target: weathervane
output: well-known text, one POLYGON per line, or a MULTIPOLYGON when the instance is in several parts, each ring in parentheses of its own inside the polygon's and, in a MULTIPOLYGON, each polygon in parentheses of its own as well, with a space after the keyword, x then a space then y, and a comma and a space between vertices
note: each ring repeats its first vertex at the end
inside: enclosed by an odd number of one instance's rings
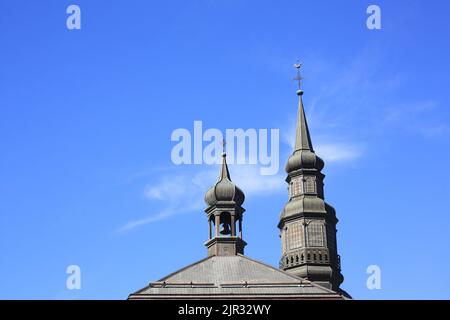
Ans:
POLYGON ((299 62, 299 60, 296 61, 298 62, 294 64, 294 66, 297 70, 297 76, 292 80, 298 81, 298 89, 301 90, 301 80, 305 78, 301 77, 300 70, 300 69, 302 65, 303 64, 299 62))

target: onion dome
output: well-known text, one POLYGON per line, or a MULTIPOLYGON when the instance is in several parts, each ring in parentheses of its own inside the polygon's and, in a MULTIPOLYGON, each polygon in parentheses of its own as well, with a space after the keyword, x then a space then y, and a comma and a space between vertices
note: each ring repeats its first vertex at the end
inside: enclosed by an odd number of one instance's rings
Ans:
POLYGON ((231 180, 226 160, 226 155, 224 152, 221 157, 223 158, 221 172, 218 182, 206 192, 205 197, 205 202, 210 206, 214 205, 221 201, 234 201, 237 205, 241 206, 245 200, 245 196, 242 190, 235 185, 231 180))
POLYGON ((299 151, 295 151, 289 158, 285 168, 286 172, 289 173, 296 170, 303 169, 316 169, 320 171, 324 168, 324 161, 312 151, 307 151, 301 150, 299 151))

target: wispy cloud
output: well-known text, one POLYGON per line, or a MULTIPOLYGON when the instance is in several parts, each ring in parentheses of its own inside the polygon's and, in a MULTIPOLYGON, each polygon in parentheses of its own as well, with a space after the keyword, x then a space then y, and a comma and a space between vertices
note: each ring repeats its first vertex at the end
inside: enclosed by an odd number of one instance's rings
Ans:
MULTIPOLYGON (((195 171, 189 172, 185 166, 176 168, 169 174, 164 173, 157 178, 159 182, 144 189, 144 196, 152 203, 159 203, 163 205, 163 209, 148 216, 130 221, 119 228, 119 232, 125 232, 141 226, 163 220, 179 214, 184 214, 201 210, 205 207, 204 198, 205 192, 218 180, 219 168, 216 164, 209 167, 202 166, 195 171)), ((269 176, 260 174, 260 169, 258 165, 229 165, 233 182, 241 188, 247 197, 252 196, 262 196, 276 192, 284 192, 284 177, 280 174, 269 176)))
MULTIPOLYGON (((313 138, 313 147, 317 155, 321 157, 326 163, 336 163, 344 161, 354 160, 359 158, 363 155, 364 147, 359 143, 350 141, 340 142, 334 141, 339 137, 334 137, 332 138, 327 135, 317 137, 315 142, 313 138)), ((295 135, 296 125, 294 121, 289 121, 291 122, 288 129, 284 130, 283 139, 285 143, 289 145, 290 150, 293 150, 295 143, 295 135)), ((320 128, 314 128, 324 132, 329 130, 327 127, 326 129, 320 128)))
POLYGON ((167 209, 165 210, 160 212, 152 215, 145 218, 131 221, 122 226, 119 230, 119 232, 123 232, 128 231, 139 226, 162 220, 173 215, 176 211, 173 209, 167 209))
MULTIPOLYGON (((450 134, 450 128, 448 119, 442 117, 443 112, 439 112, 439 104, 434 100, 420 100, 415 96, 400 94, 410 86, 411 81, 408 74, 396 72, 387 73, 383 70, 387 52, 384 42, 370 43, 348 61, 340 65, 327 61, 323 76, 319 75, 321 80, 311 84, 313 88, 320 88, 315 97, 310 97, 307 107, 309 125, 320 133, 324 133, 336 137, 335 133, 345 132, 347 128, 351 128, 352 135, 357 137, 360 133, 367 134, 386 134, 385 129, 387 125, 413 134, 418 134, 428 138, 450 134)), ((316 61, 316 65, 321 64, 322 60, 316 61)), ((355 143, 346 140, 346 143, 355 143)))
POLYGON ((359 158, 363 154, 363 149, 361 146, 349 144, 341 143, 325 143, 323 144, 317 144, 315 148, 316 153, 323 159, 328 163, 332 163, 336 162, 352 160, 359 158))
POLYGON ((447 136, 450 135, 450 126, 446 124, 439 124, 431 126, 427 126, 420 128, 421 133, 425 136, 428 137, 435 137, 447 135, 447 136))
POLYGON ((283 172, 282 170, 279 170, 278 174, 274 175, 261 175, 260 172, 259 166, 255 165, 233 165, 229 167, 232 172, 232 180, 243 190, 246 195, 251 196, 257 196, 270 194, 285 191, 285 186, 283 172))
MULTIPOLYGON (((384 124, 397 124, 401 122, 405 122, 406 119, 411 120, 419 115, 422 115, 432 113, 436 107, 436 103, 433 101, 416 101, 408 104, 402 103, 389 106, 385 108, 384 124)), ((420 118, 423 119, 423 117, 420 118)))
POLYGON ((214 181, 211 170, 208 170, 191 174, 184 172, 179 167, 168 173, 164 170, 157 176, 153 175, 149 178, 158 179, 157 183, 147 186, 144 190, 144 197, 154 204, 160 203, 163 207, 160 211, 140 219, 136 219, 128 222, 119 229, 119 232, 123 232, 128 231, 137 227, 163 220, 177 214, 182 214, 202 209, 203 203, 203 197, 201 193, 207 190, 208 182, 214 181), (174 171, 178 173, 174 175, 174 171), (188 206, 185 204, 191 204, 188 206))
POLYGON ((390 106, 386 108, 385 115, 382 124, 391 127, 400 128, 405 131, 412 132, 423 136, 429 138, 450 134, 450 125, 441 117, 441 113, 436 111, 438 107, 437 103, 431 99, 427 101, 417 101, 410 103, 401 103, 390 106))

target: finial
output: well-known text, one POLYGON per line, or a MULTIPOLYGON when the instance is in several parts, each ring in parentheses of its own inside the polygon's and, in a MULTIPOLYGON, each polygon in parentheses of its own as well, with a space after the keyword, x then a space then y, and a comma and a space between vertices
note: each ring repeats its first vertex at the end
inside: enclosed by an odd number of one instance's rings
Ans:
POLYGON ((223 157, 226 156, 226 141, 224 138, 221 143, 222 147, 222 155, 223 157))
POLYGON ((299 62, 299 60, 296 61, 298 62, 294 64, 294 66, 297 70, 297 74, 295 78, 292 79, 298 82, 298 89, 297 94, 302 96, 303 92, 301 89, 301 80, 305 78, 301 77, 300 70, 302 63, 299 62))
POLYGON ((219 181, 224 179, 227 178, 231 181, 231 180, 230 176, 226 159, 226 141, 224 138, 221 143, 223 148, 222 157, 222 166, 221 173, 219 179, 219 181))

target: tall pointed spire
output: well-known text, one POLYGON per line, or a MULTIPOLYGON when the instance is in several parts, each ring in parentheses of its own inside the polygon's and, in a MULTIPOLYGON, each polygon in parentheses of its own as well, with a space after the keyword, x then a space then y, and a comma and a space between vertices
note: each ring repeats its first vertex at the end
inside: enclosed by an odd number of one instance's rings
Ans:
POLYGON ((300 150, 309 150, 313 151, 310 135, 305 115, 302 98, 303 92, 301 88, 301 81, 303 78, 300 73, 300 69, 302 65, 298 60, 294 66, 297 70, 297 74, 294 80, 298 81, 298 88, 297 93, 299 101, 298 102, 298 109, 296 127, 296 134, 295 147, 294 152, 300 150))
POLYGON ((288 189, 288 200, 281 213, 278 226, 281 232, 282 248, 282 255, 279 266, 286 271, 315 282, 332 290, 339 291, 339 287, 343 280, 340 270, 340 258, 337 252, 336 237, 336 226, 337 220, 335 210, 328 204, 324 200, 323 180, 324 176, 321 172, 324 166, 323 160, 314 153, 303 106, 302 96, 303 92, 300 86, 300 64, 296 64, 297 74, 295 80, 299 80, 299 88, 297 94, 299 98, 296 133, 295 150, 288 160, 286 166, 288 189))
POLYGON ((219 181, 224 179, 226 178, 231 181, 230 175, 229 173, 228 166, 226 160, 226 148, 225 150, 226 143, 225 138, 222 143, 223 148, 222 157, 222 163, 221 174, 219 178, 219 181))
POLYGON ((226 178, 231 181, 230 175, 229 173, 228 166, 226 160, 226 156, 225 152, 222 156, 222 166, 220 180, 222 180, 226 178))
POLYGON ((296 128, 296 133, 295 148, 294 152, 301 150, 308 150, 313 151, 313 147, 311 141, 311 139, 307 122, 305 115, 302 98, 303 92, 300 88, 297 92, 299 101, 298 102, 298 110, 296 128))
POLYGON ((294 80, 298 81, 298 88, 297 92, 298 98, 298 106, 296 128, 296 134, 293 154, 289 158, 285 168, 288 173, 305 168, 314 168, 320 170, 323 168, 324 164, 323 160, 315 154, 312 144, 309 130, 302 101, 303 91, 301 88, 301 80, 303 79, 300 74, 301 63, 297 63, 293 65, 297 70, 297 75, 294 80))

